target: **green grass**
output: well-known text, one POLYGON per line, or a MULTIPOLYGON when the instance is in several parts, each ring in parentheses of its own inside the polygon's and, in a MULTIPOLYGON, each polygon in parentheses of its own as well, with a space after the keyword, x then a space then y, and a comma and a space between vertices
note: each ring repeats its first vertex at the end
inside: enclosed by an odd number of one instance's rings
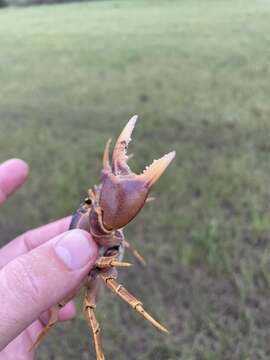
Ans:
MULTIPOLYGON (((126 236, 148 259, 148 268, 137 266, 121 272, 121 281, 144 301, 145 306, 171 329, 171 336, 160 335, 106 290, 98 308, 98 318, 102 324, 105 349, 108 359, 164 360, 183 359, 269 359, 270 313, 270 220, 269 194, 270 167, 269 155, 270 109, 269 95, 270 91, 270 5, 269 1, 193 0, 173 1, 121 0, 60 5, 4 9, 0 11, 0 161, 10 157, 22 157, 28 161, 32 170, 28 183, 1 211, 0 225, 2 243, 24 230, 70 213, 77 207, 86 189, 99 181, 102 153, 107 138, 116 136, 131 115, 138 113, 141 117, 134 134, 130 151, 136 153, 130 164, 137 171, 156 158, 173 149, 177 151, 176 159, 154 190, 157 201, 146 206, 142 213, 126 228, 126 236)), ((38 359, 88 359, 89 336, 81 314, 75 323, 57 326, 40 349, 38 359)))

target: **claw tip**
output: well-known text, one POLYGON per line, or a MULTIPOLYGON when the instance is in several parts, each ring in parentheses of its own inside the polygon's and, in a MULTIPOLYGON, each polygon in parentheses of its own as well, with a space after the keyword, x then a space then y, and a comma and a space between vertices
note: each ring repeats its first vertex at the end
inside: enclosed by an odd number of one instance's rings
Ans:
POLYGON ((138 115, 133 115, 135 116, 132 116, 128 122, 128 127, 130 127, 130 131, 131 129, 130 134, 134 128, 136 123, 138 119, 138 115))
POLYGON ((129 121, 134 122, 134 125, 138 119, 138 115, 136 114, 134 115, 133 115, 129 121))
POLYGON ((171 151, 171 152, 165 155, 170 161, 173 160, 176 154, 176 151, 171 151))
POLYGON ((144 180, 146 183, 146 187, 150 188, 155 184, 167 167, 171 162, 175 156, 176 152, 172 150, 172 152, 166 154, 161 158, 157 160, 154 160, 152 164, 151 165, 146 167, 142 174, 140 175, 144 180))

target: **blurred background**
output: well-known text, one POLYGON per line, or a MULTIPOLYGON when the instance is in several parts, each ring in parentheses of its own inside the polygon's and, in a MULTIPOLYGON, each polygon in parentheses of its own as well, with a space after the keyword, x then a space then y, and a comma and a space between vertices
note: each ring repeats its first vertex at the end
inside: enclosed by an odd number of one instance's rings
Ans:
MULTIPOLYGON (((105 352, 108 359, 120 360, 231 359, 269 359, 270 355, 270 222, 269 193, 270 169, 269 153, 270 109, 269 97, 270 87, 270 2, 266 0, 247 1, 243 0, 152 0, 108 0, 19 7, 4 7, 0 9, 0 161, 13 157, 21 157, 30 164, 31 172, 28 182, 0 211, 1 245, 23 231, 72 213, 83 199, 86 190, 99 182, 103 149, 108 137, 115 138, 129 118, 137 112, 140 116, 129 151, 135 154, 130 163, 133 170, 139 172, 156 158, 171 150, 177 150, 177 157, 151 193, 158 199, 146 206, 136 219, 125 228, 126 237, 146 258, 148 267, 142 268, 128 253, 125 260, 137 263, 133 268, 120 270, 120 280, 143 301, 146 308, 171 330, 169 337, 160 334, 106 289, 97 308, 97 316, 102 326, 105 352)), ((78 298, 78 318, 73 322, 57 325, 39 349, 37 359, 95 359, 92 344, 81 310, 82 304, 78 298)), ((1 0, 2 5, 23 3, 19 0, 1 0)))

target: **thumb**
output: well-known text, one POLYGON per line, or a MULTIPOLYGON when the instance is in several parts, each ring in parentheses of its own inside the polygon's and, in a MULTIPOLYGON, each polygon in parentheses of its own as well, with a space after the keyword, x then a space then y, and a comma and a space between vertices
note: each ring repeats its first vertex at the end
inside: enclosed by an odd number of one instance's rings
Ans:
POLYGON ((59 302, 67 295, 79 286, 81 282, 88 273, 95 262, 97 255, 97 247, 89 233, 81 230, 72 230, 52 239, 48 242, 24 255, 18 257, 6 265, 0 272, 0 350, 4 348, 8 343, 25 329, 29 325, 38 318, 40 314, 59 302))

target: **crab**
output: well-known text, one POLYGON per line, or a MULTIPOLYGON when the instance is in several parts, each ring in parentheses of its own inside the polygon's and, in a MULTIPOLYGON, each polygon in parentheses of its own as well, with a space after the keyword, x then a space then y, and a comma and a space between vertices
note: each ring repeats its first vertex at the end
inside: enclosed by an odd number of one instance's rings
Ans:
MULTIPOLYGON (((112 163, 110 164, 109 150, 111 139, 106 144, 103 157, 103 165, 100 185, 88 190, 87 196, 84 201, 73 215, 69 229, 79 228, 87 231, 91 234, 99 249, 99 255, 95 265, 81 284, 85 287, 84 308, 84 314, 89 328, 92 333, 97 360, 104 360, 105 356, 102 347, 100 326, 95 316, 95 310, 98 294, 102 283, 139 313, 155 327, 163 332, 168 333, 167 329, 152 317, 144 308, 142 302, 135 297, 122 285, 117 280, 117 268, 132 265, 122 261, 125 247, 131 251, 136 258, 145 266, 145 261, 138 251, 125 239, 123 229, 139 212, 147 201, 153 200, 149 196, 149 192, 176 155, 173 151, 156 160, 141 173, 137 175, 131 171, 128 165, 127 147, 131 139, 131 135, 138 117, 134 115, 127 123, 117 140, 112 155, 112 163)), ((32 346, 31 351, 38 346, 52 326, 57 322, 59 310, 77 294, 73 292, 60 302, 51 308, 51 315, 49 321, 32 346)))

